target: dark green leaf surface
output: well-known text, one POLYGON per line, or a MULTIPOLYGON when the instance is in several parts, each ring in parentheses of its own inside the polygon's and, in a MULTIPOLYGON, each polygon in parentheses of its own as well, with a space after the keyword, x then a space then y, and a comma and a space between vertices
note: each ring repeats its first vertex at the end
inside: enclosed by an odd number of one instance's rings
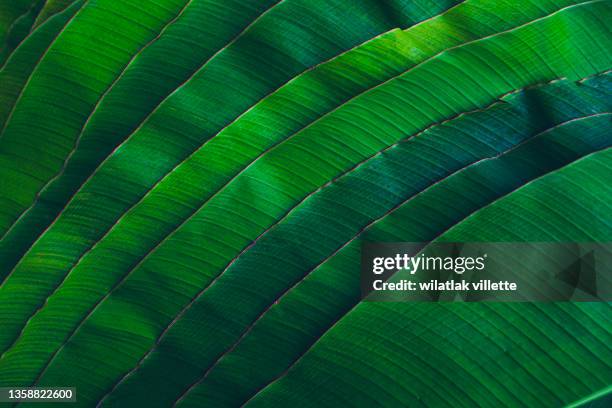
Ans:
POLYGON ((51 43, 75 14, 82 5, 84 1, 77 1, 74 5, 50 19, 44 26, 34 32, 22 43, 17 52, 12 55, 0 72, 0 80, 3 85, 0 91, 0 127, 4 127, 7 120, 23 88, 34 69, 51 43))
POLYGON ((3 47, 0 51, 0 65, 3 65, 10 54, 22 41, 29 34, 40 11, 44 4, 44 0, 37 0, 32 3, 28 11, 19 17, 12 23, 8 32, 7 33, 3 47))
MULTIPOLYGON (((608 303, 577 304, 565 303, 531 304, 400 304, 362 303, 343 318, 287 373, 282 374, 250 401, 249 406, 300 405, 304 406, 356 404, 397 406, 399 400, 415 406, 498 405, 556 406, 573 401, 574 396, 603 388, 609 383, 611 352, 610 307, 608 303), (374 350, 379 354, 375 359, 367 358, 374 350)), ((609 200, 601 200, 612 195, 611 148, 588 156, 525 186, 473 215, 446 233, 441 239, 479 241, 504 240, 511 241, 562 241, 599 239, 603 231, 608 236, 612 211, 609 200), (596 223, 582 223, 582 232, 572 225, 578 214, 585 214, 584 207, 591 209, 587 216, 596 218, 596 223), (555 220, 561 233, 549 234, 541 226, 551 223, 550 211, 560 214, 555 220), (529 217, 517 217, 516 207, 528 210, 529 217), (594 184, 598 195, 583 194, 594 184), (581 185, 571 181, 580 175, 581 185), (560 194, 566 199, 550 200, 560 194), (602 231, 600 227, 607 224, 609 229, 602 231)))
POLYGON ((14 45, 13 41, 10 37, 13 30, 19 23, 22 18, 27 18, 33 8, 35 8, 41 2, 37 0, 12 0, 0 2, 0 66, 2 66, 14 45))
POLYGON ((35 20, 33 29, 34 28, 43 23, 49 18, 63 11, 76 2, 73 0, 46 0, 43 5, 35 20))
POLYGON ((80 406, 386 406, 559 406, 599 396, 612 381, 612 323, 608 304, 376 304, 359 302, 359 248, 362 241, 611 241, 612 61, 612 1, 371 0, 358 2, 307 0, 264 1, 164 0, 153 2, 90 0, 44 2, 30 17, 32 29, 0 70, 0 117, 3 127, 0 136, 0 385, 68 385, 77 387, 80 406))
MULTIPOLYGON (((274 281, 274 276, 294 274, 296 282, 306 273, 315 272, 294 289, 288 285, 269 294, 271 308, 253 313, 257 306, 256 299, 244 309, 227 311, 236 315, 253 314, 253 320, 247 328, 236 321, 236 332, 242 331, 239 344, 234 341, 228 355, 217 354, 214 364, 211 356, 201 360, 206 372, 191 396, 203 404, 234 403, 240 393, 225 394, 220 390, 246 388, 245 396, 261 383, 257 379, 269 380, 282 371, 296 352, 336 319, 338 311, 344 311, 359 298, 359 282, 353 274, 359 266, 358 248, 360 239, 390 241, 428 241, 466 215, 529 180, 566 163, 591 150, 609 146, 610 114, 573 119, 573 115, 580 114, 566 104, 580 101, 571 90, 563 101, 547 101, 549 106, 571 116, 543 133, 539 127, 529 128, 538 122, 528 122, 524 112, 530 101, 561 94, 560 84, 526 92, 483 112, 473 113, 426 132, 418 138, 388 151, 307 201, 274 230, 259 239, 256 245, 228 270, 226 279, 218 282, 194 307, 189 321, 204 321, 202 317, 209 314, 216 295, 226 299, 233 294, 243 302, 255 295, 249 290, 255 280, 266 279, 267 287, 287 283, 274 281), (453 159, 439 149, 451 140, 471 154, 481 149, 490 157, 502 152, 491 151, 491 145, 504 150, 519 135, 526 137, 533 132, 537 134, 504 155, 482 162, 483 157, 472 156, 467 163, 458 162, 429 179, 420 179, 429 171, 441 171, 432 167, 432 163, 448 163, 461 157, 455 150, 453 159), (452 188, 460 198, 479 188, 478 181, 483 179, 491 190, 467 202, 458 199, 452 208, 436 208, 435 203, 440 191, 452 188), (301 308, 305 311, 315 308, 322 315, 314 323, 287 328, 282 317, 301 308), (364 217, 364 191, 368 191, 367 196, 388 197, 389 202, 370 217, 364 217), (284 355, 264 355, 252 347, 262 343, 286 344, 286 349, 292 351, 284 355), (402 213, 409 210, 411 215, 409 220, 378 221, 370 227, 371 219, 384 218, 389 211, 402 213), (549 159, 544 167, 520 168, 535 152, 549 159), (592 124, 597 133, 585 137, 584 145, 571 146, 578 133, 591 130, 592 124), (408 226, 390 236, 380 235, 389 225, 408 226), (298 227, 310 230, 309 240, 290 234, 298 227), (247 366, 231 375, 224 370, 230 365, 237 366, 236 360, 247 366), (470 137, 463 141, 456 133, 457 127, 467 130, 470 137), (292 253, 283 254, 273 248, 287 247, 287 241, 291 242, 292 253), (412 156, 429 158, 419 167, 412 156), (262 275, 262 265, 279 265, 262 275), (502 123, 504 127, 496 126, 494 134, 486 124, 502 123), (258 375, 249 374, 254 368, 258 367, 258 375), (351 192, 362 192, 351 199, 351 192), (338 203, 350 204, 339 208, 338 203), (420 150, 413 145, 423 145, 420 150), (308 326, 309 336, 304 335, 308 326)), ((193 355, 201 354, 195 346, 183 341, 185 327, 177 324, 174 335, 160 345, 160 350, 171 355, 162 360, 154 354, 149 362, 131 380, 137 383, 138 376, 158 367, 160 359, 165 364, 177 364, 174 350, 192 349, 193 355)), ((227 329, 230 320, 224 312, 216 322, 227 329)), ((160 374, 156 371, 146 378, 151 381, 160 374)), ((202 332, 219 332, 202 326, 202 332)), ((548 118, 554 123, 562 119, 548 118)), ((601 107, 608 112, 611 106, 601 107)), ((569 84, 568 89, 579 87, 569 84)))

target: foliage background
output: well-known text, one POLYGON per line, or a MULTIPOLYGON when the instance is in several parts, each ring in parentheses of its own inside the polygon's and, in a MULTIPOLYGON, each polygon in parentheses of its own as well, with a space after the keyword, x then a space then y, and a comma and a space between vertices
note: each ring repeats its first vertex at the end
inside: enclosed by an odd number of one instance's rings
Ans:
POLYGON ((610 241, 612 237, 611 1, 525 0, 146 0, 0 0, 0 281, 0 386, 76 386, 79 406, 524 406, 534 407, 609 402, 612 380, 612 322, 609 303, 441 304, 359 303, 359 249, 361 241, 610 241))

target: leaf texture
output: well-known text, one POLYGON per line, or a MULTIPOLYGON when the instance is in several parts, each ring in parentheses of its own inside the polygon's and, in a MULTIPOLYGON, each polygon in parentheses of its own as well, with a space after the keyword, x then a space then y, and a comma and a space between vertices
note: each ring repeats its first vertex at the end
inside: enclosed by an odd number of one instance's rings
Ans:
POLYGON ((97 0, 55 1, 11 5, 0 24, 6 34, 19 18, 26 27, 0 71, 0 326, 0 386, 75 386, 79 406, 550 406, 597 401, 612 381, 612 323, 609 304, 387 304, 360 302, 359 279, 361 242, 611 241, 612 49, 612 1, 369 0, 360 2, 305 0, 158 0, 151 2, 97 0))

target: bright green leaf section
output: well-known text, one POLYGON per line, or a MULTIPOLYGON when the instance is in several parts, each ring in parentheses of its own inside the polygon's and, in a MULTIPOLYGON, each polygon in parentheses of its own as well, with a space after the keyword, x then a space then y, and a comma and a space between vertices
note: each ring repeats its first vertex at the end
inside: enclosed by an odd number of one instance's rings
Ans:
MULTIPOLYGON (((48 259, 43 259, 43 262, 47 263, 47 260, 51 261, 51 265, 55 264, 54 260, 47 258, 48 259)), ((2 289, 7 289, 11 287, 10 283, 6 283, 8 284, 2 289)), ((27 269, 31 271, 34 270, 29 266, 23 269, 23 270, 27 269)), ((75 308, 74 310, 79 312, 83 309, 79 309, 75 308)), ((111 279, 116 275, 109 275, 109 279, 110 277, 111 279)), ((71 243, 76 243, 76 241, 71 240, 70 239, 71 243)), ((82 208, 76 207, 79 211, 83 209, 82 208)), ((115 184, 116 179, 116 177, 114 182, 113 180, 113 184, 115 184)), ((92 303, 88 303, 87 306, 90 307, 88 306, 92 303)), ((102 285, 98 287, 102 288, 102 285)), ((6 333, 9 334, 8 330, 6 333)), ((33 275, 29 274, 31 278, 31 276, 33 275)), ((89 269, 85 269, 83 270, 87 270, 89 269)), ((16 286, 19 287, 19 286, 20 285, 16 286)), ((89 299, 86 300, 89 301, 89 299)), ((18 276, 18 271, 17 274, 18 276)))
POLYGON ((35 193, 54 174, 59 170, 70 151, 75 138, 98 100, 133 56, 175 18, 187 0, 167 0, 147 4, 145 13, 141 1, 89 1, 51 44, 30 76, 20 94, 0 134, 0 177, 4 182, 0 203, 0 231, 5 231, 22 209, 31 202, 35 193), (136 13, 138 21, 133 20, 136 13))
MULTIPOLYGON (((262 98, 304 70, 396 26, 411 25, 446 9, 457 1, 405 0, 357 2, 346 8, 343 1, 314 1, 306 8, 297 0, 278 3, 267 1, 253 2, 234 1, 230 2, 204 1, 192 2, 160 38, 141 52, 97 105, 79 134, 70 154, 62 169, 45 186, 34 202, 11 227, 0 244, 0 261, 7 267, 2 271, 5 275, 64 207, 70 198, 106 156, 136 128, 155 109, 151 124, 145 123, 120 150, 130 153, 105 165, 114 169, 109 179, 106 172, 95 178, 104 197, 117 188, 117 174, 141 180, 143 173, 151 177, 142 182, 152 183, 172 169, 176 162, 186 158, 194 149, 262 98), (157 159, 155 166, 142 154, 154 144, 149 139, 154 133, 160 146, 168 146, 168 140, 175 141, 174 149, 157 149, 152 153, 157 159), (303 19, 317 22, 316 33, 304 27, 303 19), (347 19, 355 22, 339 32, 329 28, 338 26, 347 19), (189 79, 188 83, 173 92, 166 102, 158 105, 172 90, 189 79), (228 92, 228 80, 241 84, 228 92), (344 8, 343 16, 335 12, 340 7, 344 8), (254 26, 243 32, 249 22, 254 26), (208 100, 212 94, 217 100, 208 100)), ((332 77, 321 76, 301 85, 316 86, 312 91, 299 90, 306 94, 291 108, 304 110, 295 118, 302 123, 332 108, 349 97, 394 75, 414 57, 399 48, 378 61, 373 58, 384 55, 379 51, 376 55, 363 54, 362 58, 351 63, 358 71, 352 74, 346 66, 331 72, 332 77), (322 106, 314 106, 318 111, 305 110, 304 101, 312 103, 322 96, 322 106)), ((126 211, 151 185, 136 190, 128 183, 124 206, 116 209, 115 218, 126 211)), ((87 217, 95 217, 100 224, 99 235, 117 219, 105 214, 92 213, 90 209, 87 217), (110 223, 101 225, 100 218, 108 218, 110 223)), ((483 22, 490 32, 501 20, 488 18, 483 22)), ((283 112, 287 107, 275 113, 285 123, 288 118, 283 112)), ((435 38, 445 39, 447 35, 437 34, 435 38)), ((562 6, 571 2, 557 1, 562 6)), ((116 203, 107 208, 112 209, 120 203, 116 203)))
POLYGON ((159 38, 149 44, 134 57, 111 86, 96 104, 79 133, 76 142, 61 169, 36 196, 35 201, 14 223, 0 243, 0 260, 5 266, 4 274, 9 271, 41 232, 50 224, 82 182, 86 180, 102 160, 149 115, 158 103, 177 87, 190 78, 197 69, 237 35, 254 19, 266 11, 275 2, 266 0, 254 2, 226 2, 222 9, 216 1, 201 1, 189 3, 176 20, 164 29, 159 38))

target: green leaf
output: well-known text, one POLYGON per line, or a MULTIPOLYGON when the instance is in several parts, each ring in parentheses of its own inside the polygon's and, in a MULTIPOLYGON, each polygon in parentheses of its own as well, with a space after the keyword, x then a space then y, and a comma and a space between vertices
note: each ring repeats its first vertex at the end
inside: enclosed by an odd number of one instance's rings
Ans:
POLYGON ((612 386, 608 386, 603 389, 596 392, 586 397, 567 406, 569 408, 586 407, 593 408, 597 408, 604 407, 608 405, 612 396, 612 386))
MULTIPOLYGON (((358 305, 330 330, 299 360, 250 400, 252 406, 283 404, 307 406, 349 404, 377 404, 395 406, 400 400, 409 405, 440 406, 490 406, 497 405, 556 406, 574 401, 576 395, 587 395, 606 386, 610 381, 610 338, 610 303, 533 303, 453 304, 410 303, 392 304, 366 302, 358 305)), ((611 148, 582 159, 526 185, 468 218, 446 234, 443 239, 531 241, 582 240, 584 232, 576 234, 572 224, 577 214, 585 214, 584 205, 595 211, 589 214, 610 225, 612 210, 609 202, 598 201, 612 194, 611 148), (539 222, 568 228, 563 235, 545 234, 539 222), (524 213, 530 217, 517 216, 516 206, 532 208, 524 213), (584 194, 592 184, 596 184, 595 195, 584 194), (552 196, 566 199, 547 200, 552 196), (582 185, 574 183, 578 176, 582 185), (550 217, 552 210, 559 216, 550 217)), ((582 224, 594 238, 598 235, 599 222, 582 224)))
MULTIPOLYGON (((61 170, 42 187, 42 183, 33 184, 31 188, 20 183, 14 185, 14 192, 9 189, 0 197, 12 202, 27 189, 27 197, 7 218, 6 234, 0 245, 0 257, 9 270, 32 244, 38 236, 57 216, 81 185, 96 168, 127 136, 131 137, 122 148, 140 155, 143 149, 140 145, 154 131, 162 144, 173 134, 175 128, 161 129, 154 120, 181 122, 185 103, 197 105, 197 112, 210 112, 207 127, 196 126, 187 121, 178 135, 185 140, 177 139, 177 151, 166 151, 157 164, 160 168, 154 171, 148 161, 132 163, 126 170, 139 171, 145 168, 157 181, 207 139, 257 101, 292 79, 298 73, 368 39, 373 35, 389 29, 399 20, 403 25, 425 18, 449 6, 450 2, 437 2, 434 8, 431 1, 424 0, 416 2, 402 0, 390 3, 403 12, 389 18, 383 6, 375 1, 361 2, 348 9, 343 17, 334 12, 340 2, 314 2, 307 11, 298 5, 260 1, 255 3, 231 2, 232 8, 220 8, 216 2, 196 2, 188 4, 181 15, 158 39, 147 46, 135 57, 116 81, 100 99, 81 128, 72 145, 66 144, 65 151, 72 148, 65 158, 61 170), (317 15, 321 25, 328 24, 327 31, 342 19, 352 16, 365 28, 336 33, 322 31, 317 34, 329 39, 337 38, 333 43, 314 41, 295 18, 294 7, 314 19, 317 15), (237 83, 249 83, 254 72, 262 76, 257 87, 237 89, 235 93, 228 93, 225 79, 234 76, 237 83), (270 56, 264 64, 239 50, 256 49, 267 42, 266 51, 270 56), (191 101, 203 86, 221 99, 214 101, 191 101), (166 55, 170 51, 180 59, 178 63, 166 55), (295 51, 305 47, 315 47, 308 53, 295 51), (224 17, 222 27, 217 23, 221 12, 224 17), (265 31, 265 26, 278 27, 270 33, 265 31), (270 72, 276 72, 275 83, 271 83, 270 72), (20 212, 19 218, 8 228, 8 219, 14 220, 20 212), (194 41, 204 40, 199 48, 194 46, 194 41), (244 71, 236 72, 236 65, 245 67, 244 71), (267 21, 261 30, 259 20, 267 21), (202 18, 211 24, 201 24, 202 18), (31 199, 35 201, 25 210, 31 199), (41 188, 36 197, 33 192, 41 188), (286 55, 294 55, 289 61, 286 55), (289 23, 291 30, 284 29, 289 23)), ((388 67, 389 63, 367 55, 354 80, 342 78, 348 68, 343 64, 333 78, 312 79, 317 88, 307 99, 320 96, 321 86, 339 88, 332 82, 339 77, 349 88, 334 96, 337 105, 350 96, 398 73, 401 66, 388 67)), ((396 50, 392 52, 401 63, 413 58, 396 50)), ((319 112, 332 109, 334 99, 325 101, 319 112)), ((395 42, 393 37, 387 41, 386 51, 395 42)), ((138 201, 134 191, 127 199, 138 201)), ((200 115, 192 117, 198 123, 200 115)))
POLYGON ((36 19, 34 23, 34 28, 45 22, 46 20, 59 13, 65 10, 75 2, 74 0, 46 0, 36 19))
POLYGON ((38 1, 28 0, 15 0, 11 1, 4 1, 0 3, 0 66, 6 57, 7 37, 14 25, 19 19, 21 17, 27 14, 32 7, 39 3, 38 1))
POLYGON ((75 386, 80 406, 454 406, 555 406, 590 400, 612 383, 612 325, 609 304, 361 304, 359 286, 361 241, 610 241, 612 171, 612 42, 610 1, 370 0, 251 1, 163 0, 152 2, 94 0, 72 3, 47 1, 28 34, 1 69, 0 133, 0 386, 75 386))
POLYGON ((22 89, 46 50, 65 25, 66 25, 82 5, 84 1, 78 1, 63 12, 51 18, 46 24, 26 38, 15 53, 10 58, 0 72, 0 76, 3 86, 0 90, 0 127, 3 128, 19 96, 22 89))
POLYGON ((13 21, 6 35, 5 42, 0 50, 0 65, 4 65, 6 59, 10 54, 30 32, 35 20, 43 6, 44 0, 38 0, 33 2, 28 11, 13 21))
MULTIPOLYGON (((497 158, 465 165, 442 180, 438 178, 420 181, 423 185, 420 190, 418 176, 425 174, 423 170, 398 159, 409 157, 398 150, 388 151, 388 157, 374 160, 349 176, 334 190, 333 186, 313 197, 274 230, 259 239, 257 244, 227 271, 226 280, 219 280, 185 318, 193 331, 195 321, 202 332, 219 333, 209 325, 215 324, 241 334, 231 339, 210 335, 198 344, 221 344, 225 341, 234 348, 200 357, 204 370, 190 395, 197 403, 214 405, 222 402, 236 404, 240 394, 236 391, 230 396, 224 395, 223 389, 244 390, 243 398, 282 371, 300 349, 305 347, 359 298, 359 282, 354 276, 359 267, 359 241, 429 241, 446 228, 472 212, 525 182, 578 157, 582 153, 560 150, 564 143, 571 145, 576 132, 561 134, 561 129, 581 128, 587 123, 595 121, 603 125, 595 143, 582 152, 609 146, 610 115, 572 120, 556 129, 541 134, 497 158), (231 308, 228 313, 253 316, 249 325, 229 324, 226 313, 216 312, 217 319, 207 318, 217 296, 231 302, 235 295, 243 303, 254 296, 248 290, 257 280, 265 280, 271 298, 275 298, 273 308, 255 310, 255 301, 242 309, 231 308), (411 188, 380 209, 372 218, 383 217, 371 227, 367 218, 358 223, 360 207, 365 207, 363 194, 347 201, 356 185, 381 186, 374 196, 391 198, 399 189, 388 186, 389 175, 407 175, 403 189, 411 188), (286 315, 312 308, 320 313, 315 321, 295 327, 276 327, 286 315), (236 361, 241 365, 266 367, 265 371, 250 376, 248 381, 237 371, 231 370, 236 361), (535 154, 544 159, 541 166, 524 169, 517 174, 507 173, 535 154), (310 239, 292 237, 290 230, 316 225, 310 239), (274 277, 281 275, 293 278, 294 287, 285 282, 276 282, 274 277), (350 203, 356 212, 347 212, 347 207, 333 208, 330 203, 350 203), (489 191, 473 194, 482 180, 486 180, 489 191), (451 190, 458 199, 449 203, 442 200, 451 190), (281 241, 288 248, 287 253, 278 253, 281 241), (267 343, 283 349, 282 358, 278 349, 266 349, 267 343), (313 219, 311 214, 326 214, 324 220, 313 219), (542 154, 549 147, 557 148, 550 153, 542 154), (306 278, 302 267, 312 271, 306 278), (253 275, 253 270, 270 270, 253 275), (234 289, 240 284, 244 291, 234 289), (313 254, 333 254, 327 257, 313 254)), ((479 125, 504 121, 508 134, 497 126, 496 133, 477 139, 488 144, 478 148, 488 148, 490 142, 504 143, 516 136, 516 125, 521 130, 521 110, 502 104, 489 111, 472 114, 422 135, 411 144, 423 144, 429 148, 415 150, 413 154, 448 162, 438 157, 441 153, 425 138, 446 133, 448 140, 457 139, 456 128, 449 126, 462 124, 464 129, 476 128, 472 135, 491 131, 479 125)), ((176 364, 172 350, 191 349, 194 356, 200 354, 184 337, 187 326, 179 322, 174 326, 175 334, 159 346, 171 356, 164 358, 154 354, 149 357, 150 361, 125 384, 125 392, 117 395, 118 399, 127 398, 144 378, 151 382, 159 373, 144 374, 165 365, 176 364)), ((468 138, 460 145, 475 146, 474 139, 468 138)), ((410 144, 396 148, 404 150, 415 148, 410 144)))

